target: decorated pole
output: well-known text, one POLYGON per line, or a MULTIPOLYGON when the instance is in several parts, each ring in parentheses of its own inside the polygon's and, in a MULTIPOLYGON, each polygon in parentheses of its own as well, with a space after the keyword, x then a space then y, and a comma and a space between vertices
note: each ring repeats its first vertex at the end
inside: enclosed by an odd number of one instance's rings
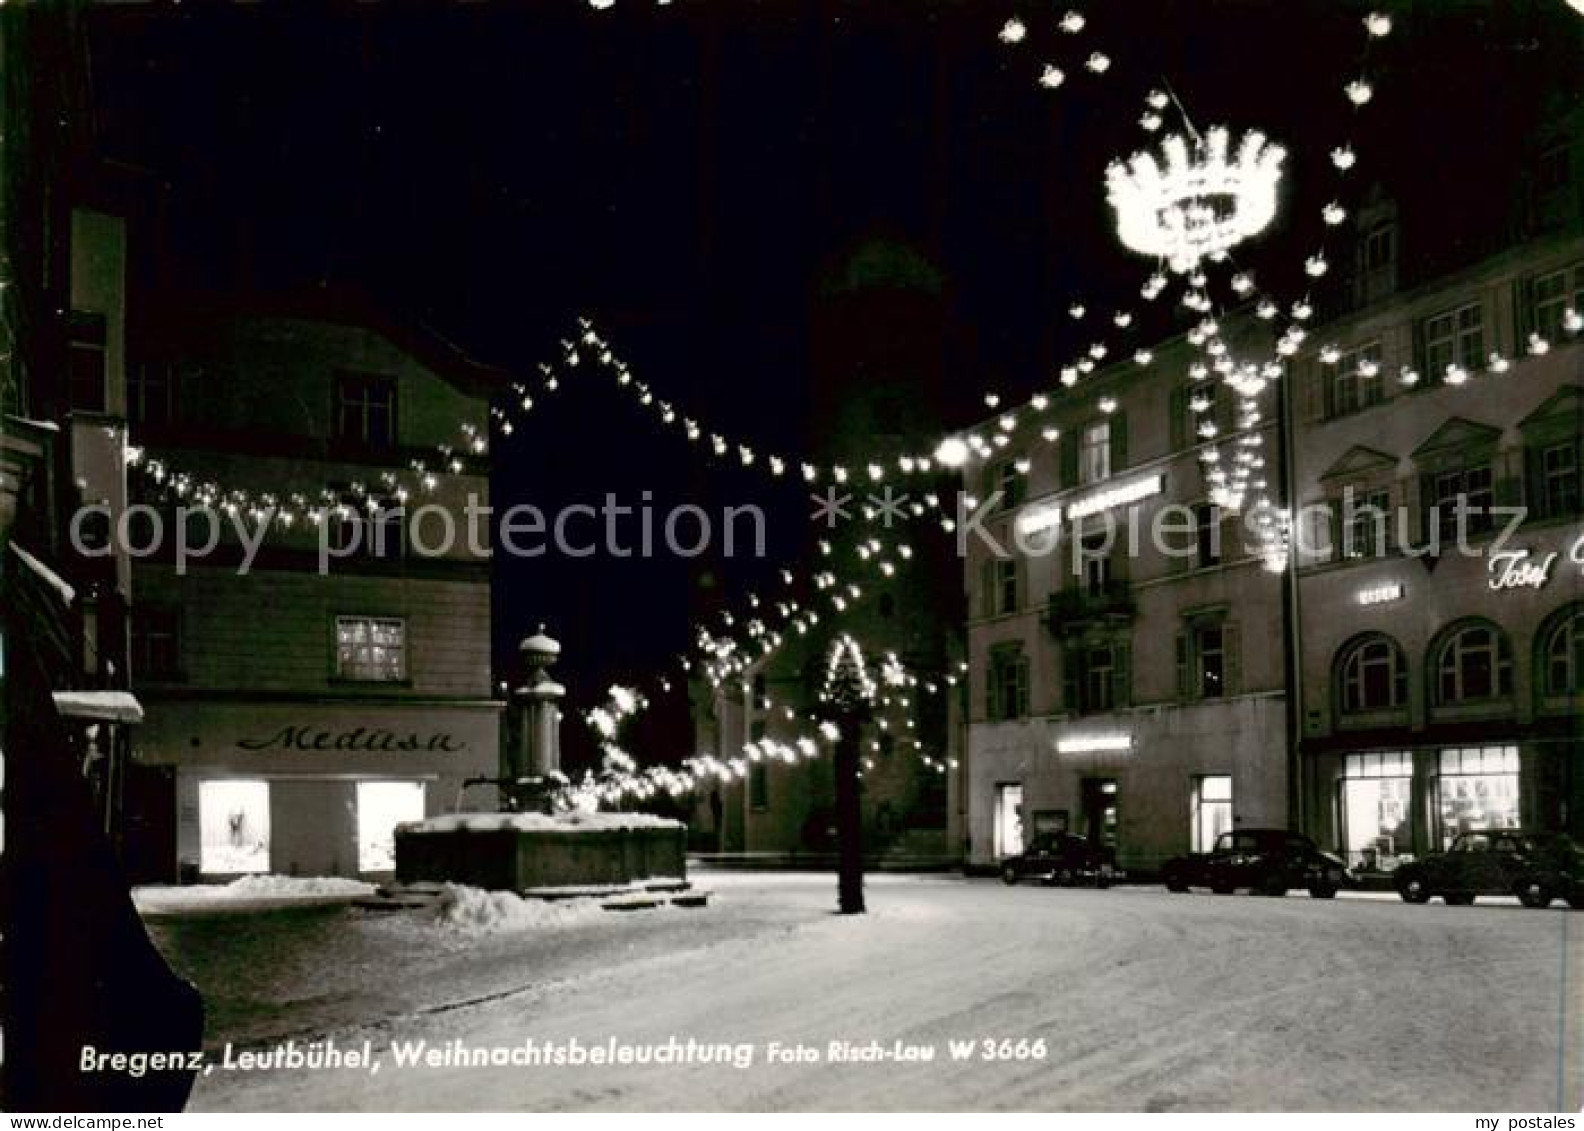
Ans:
POLYGON ((853 637, 842 635, 832 646, 821 700, 826 720, 836 728, 833 763, 838 851, 838 902, 840 914, 864 914, 862 838, 858 769, 862 726, 871 716, 875 688, 865 669, 862 653, 853 637))

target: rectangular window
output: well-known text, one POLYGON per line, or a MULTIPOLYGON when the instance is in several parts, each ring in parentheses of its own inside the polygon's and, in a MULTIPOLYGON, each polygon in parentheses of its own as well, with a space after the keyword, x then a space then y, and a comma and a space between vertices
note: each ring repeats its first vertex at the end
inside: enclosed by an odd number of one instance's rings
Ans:
POLYGON ((1422 324, 1423 373, 1428 382, 1437 383, 1444 379, 1448 367, 1455 363, 1470 370, 1477 370, 1484 365, 1484 344, 1482 309, 1479 303, 1471 303, 1426 319, 1422 324))
POLYGON ((131 618, 131 676, 137 680, 168 681, 181 679, 180 617, 177 609, 148 606, 140 606, 133 611, 131 618))
POLYGON ((395 829, 399 824, 424 820, 426 783, 409 781, 363 781, 356 784, 358 852, 358 866, 361 873, 382 873, 395 871, 395 829))
POLYGON ((1395 258, 1395 226, 1390 224, 1381 224, 1370 230, 1363 239, 1363 258, 1365 271, 1371 273, 1388 269, 1395 258))
POLYGON ((1113 705, 1114 671, 1114 652, 1108 644, 1085 649, 1083 655, 1083 710, 1087 712, 1100 712, 1112 710, 1113 705))
POLYGON ((985 484, 987 497, 993 498, 998 491, 1002 495, 997 509, 1012 509, 1022 504, 1024 498, 1025 476, 1018 470, 1016 460, 1007 460, 992 466, 988 471, 985 484))
POLYGON ((992 613, 997 615, 1015 612, 1018 607, 1019 573, 1017 560, 1013 558, 996 559, 993 570, 994 584, 991 609, 992 613))
POLYGON ((1344 516, 1346 520, 1343 550, 1344 556, 1351 558, 1382 557, 1388 550, 1390 526, 1389 491, 1381 489, 1364 492, 1357 492, 1345 498, 1344 516))
POLYGON ((382 448, 394 446, 396 442, 396 385, 394 380, 386 377, 362 375, 342 375, 337 384, 336 420, 335 435, 339 441, 361 447, 382 448))
POLYGON ((748 788, 750 808, 756 811, 768 810, 768 766, 761 760, 749 762, 748 788))
POLYGON ((333 551, 340 556, 367 560, 397 561, 404 556, 406 536, 406 510, 397 499, 358 494, 350 490, 342 490, 339 505, 329 517, 328 543, 333 551))
POLYGON ((1342 356, 1334 368, 1329 382, 1328 415, 1334 417, 1350 414, 1380 403, 1384 400, 1384 382, 1380 376, 1382 353, 1380 342, 1372 342, 1342 356))
POLYGON ((269 783, 262 780, 213 780, 199 782, 200 872, 213 876, 270 872, 271 815, 269 783))
POLYGON ((1465 528, 1470 534, 1485 531, 1492 527, 1493 481, 1491 466, 1485 464, 1438 473, 1431 478, 1431 510, 1442 540, 1455 540, 1460 509, 1466 511, 1465 528))
POLYGON ((1106 552, 1108 536, 1101 534, 1087 537, 1083 540, 1082 561, 1082 575, 1084 592, 1090 597, 1102 597, 1108 592, 1112 576, 1112 565, 1110 555, 1106 552))
POLYGON ((1204 568, 1220 564, 1222 560, 1221 548, 1221 519, 1220 508, 1212 503, 1200 503, 1194 505, 1193 510, 1196 525, 1197 551, 1196 563, 1199 568, 1204 568))
POLYGON ((1541 499, 1542 514, 1548 517, 1575 514, 1579 509, 1581 499, 1577 442, 1569 442, 1544 448, 1540 453, 1541 499))
POLYGON ((991 722, 1025 718, 1028 713, 1028 661, 1017 648, 1001 648, 994 651, 991 656, 987 682, 987 717, 991 722))
POLYGON ((1199 627, 1194 635, 1198 658, 1199 680, 1199 694, 1201 698, 1220 698, 1226 694, 1226 666, 1225 635, 1221 625, 1199 627))
POLYGON ((170 423, 173 419, 174 389, 174 368, 169 362, 143 362, 133 368, 128 381, 127 413, 129 422, 133 424, 158 425, 170 423))
POLYGON ((1549 342, 1554 343, 1561 341, 1564 331, 1563 321, 1565 312, 1575 301, 1575 296, 1584 275, 1584 265, 1571 269, 1564 269, 1534 278, 1530 283, 1531 326, 1534 331, 1549 342), (1574 283, 1570 287, 1570 276, 1574 283))
POLYGON ((1488 746, 1482 747, 1443 749, 1440 753, 1437 787, 1440 842, 1447 849, 1459 834, 1486 829, 1520 828, 1519 757, 1517 746, 1488 746))
POLYGON ((1087 425, 1083 428, 1079 462, 1079 481, 1083 484, 1095 483, 1108 478, 1111 472, 1111 429, 1109 420, 1100 420, 1087 425))
POLYGON ((336 675, 343 679, 377 682, 403 681, 406 677, 405 621, 397 618, 338 616, 336 620, 337 652, 336 675))
POLYGON ((107 386, 107 322, 103 313, 73 310, 68 318, 69 392, 71 409, 103 413, 107 408, 108 395, 107 386))
POLYGON ((1213 849, 1218 836, 1232 828, 1232 777, 1228 775, 1205 775, 1194 779, 1192 797, 1191 851, 1207 852, 1213 849))

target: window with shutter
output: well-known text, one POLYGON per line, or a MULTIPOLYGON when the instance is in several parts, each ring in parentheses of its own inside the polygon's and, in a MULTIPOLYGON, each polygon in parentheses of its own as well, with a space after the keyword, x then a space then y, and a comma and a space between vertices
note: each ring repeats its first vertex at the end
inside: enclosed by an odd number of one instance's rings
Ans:
POLYGON ((1240 636, 1238 625, 1229 623, 1222 626, 1222 641, 1224 673, 1224 695, 1234 695, 1242 691, 1241 667, 1240 636))
POLYGON ((1190 395, 1186 388, 1180 386, 1171 390, 1169 410, 1169 427, 1170 443, 1173 451, 1189 446, 1195 433, 1194 414, 1190 407, 1190 395))
POLYGON ((1112 414, 1110 418, 1110 456, 1108 473, 1114 475, 1128 466, 1128 440, 1127 417, 1125 413, 1119 411, 1112 414))
POLYGON ((1186 632, 1178 632, 1175 638, 1176 697, 1185 700, 1191 698, 1189 651, 1189 642, 1186 632))
POLYGON ((1115 642, 1112 648, 1113 678, 1112 700, 1115 707, 1125 707, 1131 705, 1131 648, 1127 642, 1115 642))

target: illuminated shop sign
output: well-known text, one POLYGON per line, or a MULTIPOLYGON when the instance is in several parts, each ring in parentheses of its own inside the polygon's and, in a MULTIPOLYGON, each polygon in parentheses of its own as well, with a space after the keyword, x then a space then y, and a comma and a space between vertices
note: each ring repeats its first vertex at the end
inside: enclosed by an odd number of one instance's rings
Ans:
POLYGON ((1357 602, 1363 606, 1373 606, 1393 602, 1403 598, 1403 589, 1400 583, 1391 583, 1358 591, 1357 602))
MULTIPOLYGON (((1522 589, 1538 590, 1548 584, 1560 554, 1554 551, 1539 557, 1529 548, 1492 553, 1487 563, 1488 585, 1493 592, 1522 589)), ((1584 533, 1576 536, 1567 551, 1567 559, 1584 573, 1584 533)))
POLYGON ((1064 511, 1060 505, 1033 506, 1021 513, 1017 520, 1019 530, 1025 534, 1039 533, 1058 527, 1064 518, 1072 521, 1161 494, 1164 490, 1164 475, 1158 474, 1137 479, 1089 494, 1069 504, 1064 511))
POLYGON ((1067 516, 1070 521, 1116 507, 1136 502, 1160 494, 1164 489, 1164 476, 1159 474, 1141 478, 1088 495, 1070 504, 1067 508, 1067 516))
POLYGON ((1058 754, 1076 754, 1110 752, 1123 752, 1131 750, 1133 742, 1130 734, 1107 734, 1079 736, 1058 740, 1056 744, 1058 754))
POLYGON ((256 735, 238 739, 236 743, 241 749, 254 752, 275 750, 294 751, 350 751, 383 753, 406 752, 430 752, 453 753, 467 748, 467 742, 447 732, 422 733, 393 731, 384 728, 359 726, 340 730, 329 728, 299 725, 286 725, 267 735, 256 735))

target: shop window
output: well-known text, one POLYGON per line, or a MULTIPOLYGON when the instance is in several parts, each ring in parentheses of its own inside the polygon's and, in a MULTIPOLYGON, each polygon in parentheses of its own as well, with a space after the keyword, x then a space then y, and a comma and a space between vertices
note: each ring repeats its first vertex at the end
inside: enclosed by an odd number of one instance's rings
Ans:
POLYGON ((1458 835, 1474 831, 1520 827, 1519 756, 1517 746, 1485 746, 1440 750, 1437 784, 1439 838, 1443 849, 1448 848, 1458 835))
POLYGON ((402 823, 424 820, 426 783, 406 781, 364 781, 357 783, 356 789, 359 871, 365 873, 392 872, 395 868, 395 828, 402 823))
POLYGON ((364 448, 389 448, 396 444, 396 383, 389 377, 346 374, 337 379, 335 437, 342 443, 364 448))
POLYGON ((1029 671, 1027 659, 1018 647, 994 649, 991 655, 987 681, 986 717, 990 722, 1022 718, 1028 714, 1028 693, 1029 671))
POLYGON ((1412 756, 1405 751, 1348 755, 1342 785, 1342 819, 1344 850, 1348 863, 1355 868, 1371 872, 1392 871, 1412 850, 1411 806, 1412 784, 1412 756))
POLYGON ((1558 623, 1544 636, 1542 646, 1542 660, 1546 695, 1558 697, 1577 695, 1584 691, 1584 609, 1575 609, 1558 623))
POLYGON ((337 656, 336 675, 343 679, 382 682, 403 681, 406 677, 405 621, 398 618, 341 616, 336 618, 337 656))
POLYGON ((1217 838, 1232 827, 1232 777, 1228 775, 1207 775, 1194 778, 1192 793, 1192 805, 1191 850, 1195 852, 1208 852, 1213 848, 1217 838))
POLYGON ((70 407, 75 410, 102 412, 107 409, 107 341, 107 322, 103 313, 73 310, 68 317, 69 389, 70 407))
POLYGON ((998 859, 1023 853, 1023 789, 1021 783, 1000 783, 995 788, 995 805, 993 821, 993 850, 998 859))
POLYGON ((1395 641, 1386 636, 1372 636, 1344 646, 1337 667, 1337 683, 1340 688, 1340 708, 1344 714, 1399 708, 1407 703, 1407 674, 1405 658, 1395 641))
POLYGON ((1482 368, 1485 362, 1485 352, 1482 308, 1479 303, 1472 303, 1426 318, 1420 324, 1420 371, 1431 384, 1443 381, 1449 367, 1455 364, 1472 371, 1482 368))
POLYGON ((199 782, 200 872, 214 876, 270 872, 270 787, 264 780, 215 780, 199 782))
POLYGON ((1436 702, 1442 705, 1483 702, 1509 696, 1513 690, 1510 649, 1505 635, 1491 625, 1475 623, 1450 631, 1444 638, 1434 659, 1436 702))

